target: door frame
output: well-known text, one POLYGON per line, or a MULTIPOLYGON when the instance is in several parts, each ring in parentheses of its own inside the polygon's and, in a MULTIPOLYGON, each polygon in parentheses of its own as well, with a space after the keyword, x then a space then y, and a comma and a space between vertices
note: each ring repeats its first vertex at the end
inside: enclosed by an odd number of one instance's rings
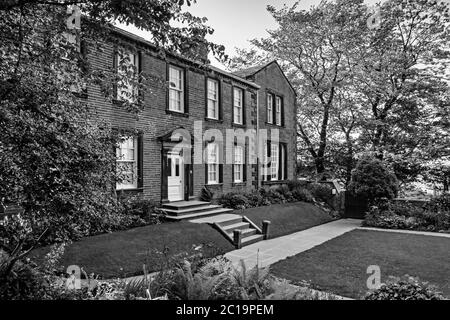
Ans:
MULTIPOLYGON (((181 201, 188 201, 194 199, 193 192, 193 167, 192 163, 193 155, 193 150, 192 145, 183 146, 180 150, 183 160, 183 187, 183 196, 181 201)), ((161 203, 165 203, 170 202, 168 198, 168 172, 167 168, 168 162, 168 157, 169 153, 174 152, 174 148, 179 148, 178 143, 169 142, 163 141, 161 151, 161 203)))

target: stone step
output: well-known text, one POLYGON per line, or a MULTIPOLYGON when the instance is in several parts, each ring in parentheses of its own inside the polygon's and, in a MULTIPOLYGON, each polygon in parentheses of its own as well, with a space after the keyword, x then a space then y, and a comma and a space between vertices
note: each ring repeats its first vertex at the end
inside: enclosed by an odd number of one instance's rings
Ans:
POLYGON ((225 226, 220 226, 228 233, 233 233, 234 230, 240 230, 249 229, 250 225, 249 223, 240 221, 242 222, 240 222, 237 223, 225 226))
MULTIPOLYGON (((242 236, 243 238, 248 237, 257 233, 257 230, 253 228, 249 228, 247 229, 241 229, 242 231, 242 236)), ((234 236, 233 232, 227 232, 227 233, 232 239, 234 236)))
POLYGON ((220 208, 216 209, 202 212, 193 213, 189 214, 175 215, 167 215, 165 218, 169 220, 176 221, 191 219, 199 218, 204 217, 221 214, 228 213, 234 210, 231 209, 220 208))
POLYGON ((163 204, 162 209, 177 210, 184 210, 188 209, 205 207, 210 205, 210 202, 198 201, 179 201, 177 202, 172 202, 163 204))
POLYGON ((197 213, 214 210, 221 208, 222 208, 222 206, 216 205, 206 205, 204 206, 191 208, 181 209, 171 209, 165 208, 161 209, 164 210, 168 215, 177 216, 183 215, 186 214, 192 214, 197 213))
POLYGON ((243 238, 242 241, 242 246, 244 246, 252 244, 263 240, 263 235, 259 234, 255 234, 257 235, 253 235, 243 238))
POLYGON ((241 216, 240 216, 238 217, 237 217, 225 219, 221 221, 216 221, 216 222, 220 227, 225 228, 228 226, 238 224, 243 222, 243 220, 241 216))

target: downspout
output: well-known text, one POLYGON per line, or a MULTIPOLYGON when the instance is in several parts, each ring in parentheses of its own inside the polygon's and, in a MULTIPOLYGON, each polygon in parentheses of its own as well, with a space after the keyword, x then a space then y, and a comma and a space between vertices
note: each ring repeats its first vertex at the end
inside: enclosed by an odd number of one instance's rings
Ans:
POLYGON ((259 92, 259 88, 256 93, 256 189, 260 189, 260 167, 259 154, 260 156, 259 147, 259 92))

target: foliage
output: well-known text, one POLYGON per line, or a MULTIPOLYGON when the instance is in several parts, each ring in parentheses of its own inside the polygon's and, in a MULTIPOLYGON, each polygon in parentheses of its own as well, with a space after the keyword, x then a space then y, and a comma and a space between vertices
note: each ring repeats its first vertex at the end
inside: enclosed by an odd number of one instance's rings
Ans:
POLYGON ((443 194, 437 197, 431 199, 427 206, 429 210, 436 212, 441 211, 445 211, 450 212, 450 194, 446 193, 443 194))
POLYGON ((332 193, 332 189, 328 184, 320 183, 311 183, 307 185, 307 189, 311 192, 314 197, 315 198, 327 203, 333 197, 332 193))
POLYGON ((359 155, 373 150, 379 158, 386 157, 400 181, 405 183, 423 175, 427 179, 444 184, 444 190, 449 186, 448 168, 440 170, 448 157, 450 136, 448 129, 450 90, 446 78, 446 69, 449 56, 450 31, 447 27, 450 21, 449 8, 445 1, 425 0, 421 1, 399 0, 388 0, 378 5, 381 18, 378 25, 370 25, 374 12, 361 0, 340 0, 336 1, 322 1, 307 10, 299 10, 298 3, 277 9, 273 6, 268 6, 268 11, 279 24, 266 38, 252 40, 253 48, 249 51, 240 51, 233 61, 242 66, 269 59, 277 59, 296 90, 300 102, 297 119, 301 167, 315 171, 316 175, 327 171, 348 184, 359 155), (436 162, 436 168, 431 168, 428 164, 436 162))
POLYGON ((450 210, 444 209, 446 205, 440 206, 441 205, 436 206, 436 203, 440 203, 439 200, 435 200, 422 206, 415 205, 407 202, 399 201, 390 201, 384 200, 371 207, 366 215, 363 225, 373 227, 393 229, 403 229, 429 231, 438 232, 442 231, 446 232, 450 232, 450 210))
POLYGON ((371 204, 376 199, 385 198, 392 199, 397 195, 398 189, 398 183, 395 175, 389 170, 386 167, 379 159, 362 158, 358 163, 356 167, 352 172, 352 176, 351 181, 348 187, 348 190, 357 196, 361 196, 367 198, 371 204))
POLYGON ((255 268, 248 270, 242 263, 238 268, 234 267, 230 261, 223 257, 217 257, 209 260, 201 260, 196 263, 185 260, 179 263, 174 269, 162 271, 156 276, 151 285, 153 294, 167 293, 169 299, 194 300, 211 300, 262 299, 267 289, 268 281, 268 269, 263 269, 255 268))
POLYGON ((133 195, 121 199, 121 202, 120 202, 122 214, 130 219, 130 221, 127 225, 127 228, 132 226, 140 226, 150 224, 158 224, 162 222, 162 215, 159 210, 160 205, 156 202, 152 200, 145 199, 140 195, 133 195), (133 224, 132 221, 136 221, 133 224))
POLYGON ((231 192, 226 194, 221 195, 218 199, 218 203, 222 205, 227 208, 239 210, 245 209, 249 207, 249 205, 248 200, 244 194, 235 193, 231 192))
POLYGON ((380 288, 369 293, 363 298, 366 300, 445 300, 441 293, 434 287, 425 282, 422 282, 417 278, 406 276, 402 278, 391 278, 386 284, 382 284, 380 288))
POLYGON ((213 192, 205 186, 201 189, 200 196, 201 197, 199 197, 201 201, 210 202, 211 202, 214 196, 214 192, 213 192))
POLYGON ((304 187, 302 183, 298 183, 294 181, 291 181, 286 184, 274 188, 266 189, 262 188, 246 193, 229 193, 221 195, 218 199, 218 203, 227 208, 240 210, 250 208, 275 204, 285 203, 298 201, 313 202, 314 198, 310 191, 304 187))
MULTIPOLYGON (((182 10, 184 4, 190 5, 191 1, 160 0, 132 1, 57 1, 13 0, 0 3, 0 52, 2 59, 0 66, 0 204, 15 203, 25 209, 21 217, 12 219, 0 226, 2 249, 15 256, 14 248, 22 248, 26 251, 39 239, 41 244, 59 242, 143 224, 146 214, 135 211, 146 210, 147 204, 124 204, 124 209, 117 200, 114 186, 124 178, 116 169, 116 155, 112 150, 124 137, 138 134, 134 131, 112 130, 111 124, 102 122, 86 98, 86 88, 98 88, 108 102, 114 98, 112 87, 122 91, 124 83, 134 84, 142 92, 148 93, 147 77, 143 72, 135 76, 136 71, 125 61, 116 67, 126 71, 117 73, 112 69, 90 64, 86 55, 104 50, 108 45, 118 45, 119 40, 114 32, 112 22, 131 24, 151 33, 153 41, 162 50, 171 50, 193 59, 198 58, 198 48, 206 46, 219 57, 224 55, 223 48, 205 40, 205 35, 214 31, 205 25, 206 21, 182 10), (77 5, 83 14, 80 30, 67 30, 67 5, 77 5), (173 26, 174 21, 182 22, 182 27, 173 26), (20 226, 22 219, 27 227, 20 226), (134 211, 131 215, 123 211, 134 211)), ((137 116, 142 109, 140 94, 134 103, 124 102, 121 107, 137 116)))

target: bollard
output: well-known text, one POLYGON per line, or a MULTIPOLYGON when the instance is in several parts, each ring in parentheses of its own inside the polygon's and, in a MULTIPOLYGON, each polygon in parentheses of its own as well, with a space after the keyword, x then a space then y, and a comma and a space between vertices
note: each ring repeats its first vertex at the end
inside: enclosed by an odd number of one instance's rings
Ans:
POLYGON ((264 239, 265 240, 269 239, 269 229, 271 222, 267 220, 264 220, 262 223, 262 231, 264 239))
POLYGON ((233 232, 233 236, 234 244, 237 249, 240 249, 242 245, 242 230, 234 230, 233 232))

